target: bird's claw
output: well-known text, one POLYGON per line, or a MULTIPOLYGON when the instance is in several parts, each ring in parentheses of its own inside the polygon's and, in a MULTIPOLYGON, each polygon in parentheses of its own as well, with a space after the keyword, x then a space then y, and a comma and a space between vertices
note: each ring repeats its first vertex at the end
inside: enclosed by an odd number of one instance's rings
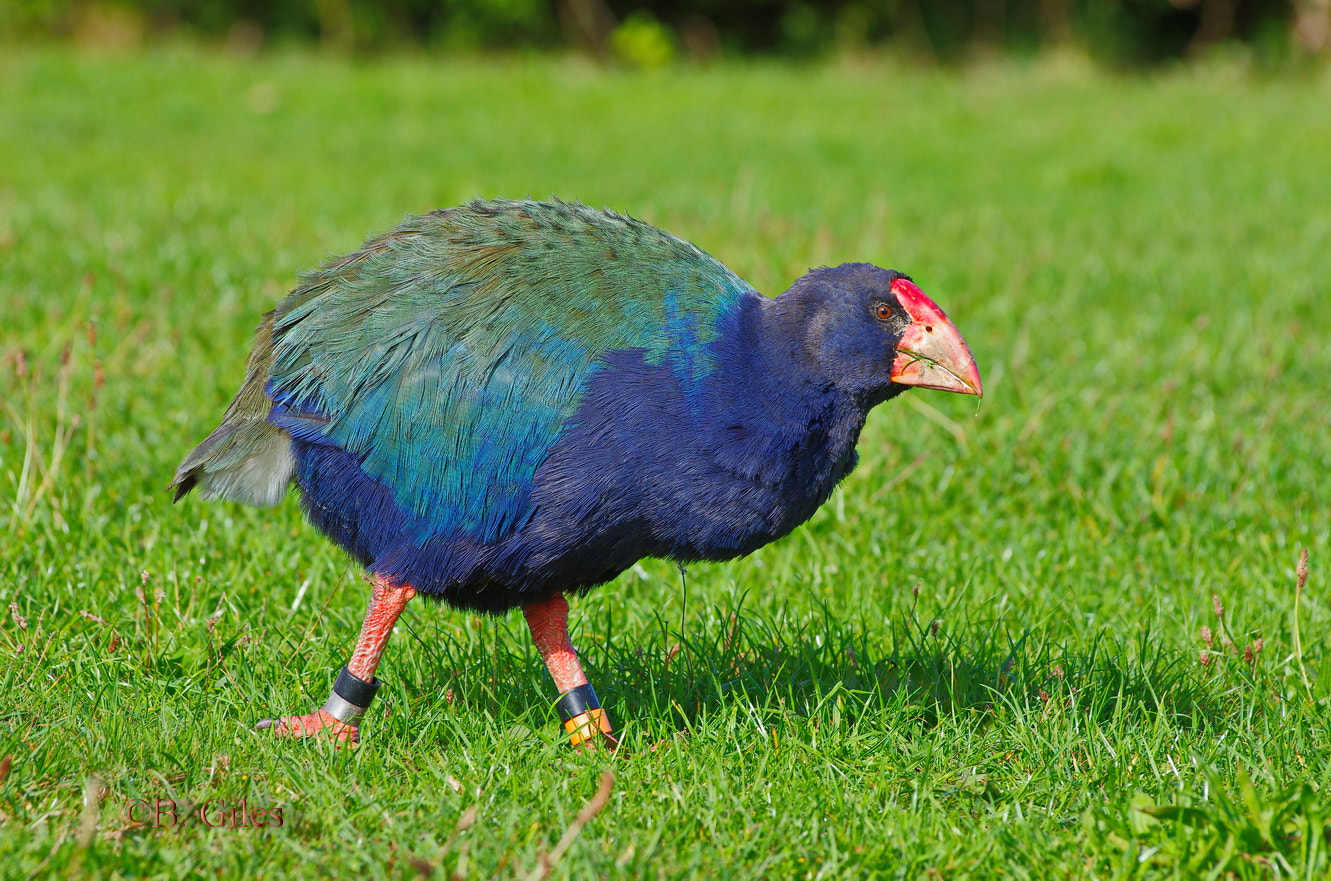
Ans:
POLYGON ((339 721, 326 711, 321 709, 315 712, 301 716, 290 716, 263 719, 255 725, 255 731, 261 731, 271 729, 275 737, 320 737, 331 740, 339 746, 353 748, 358 745, 359 737, 358 726, 339 721))
POLYGON ((580 751, 584 749, 593 752, 605 751, 612 754, 624 755, 628 754, 623 749, 619 739, 609 732, 601 731, 598 736, 585 740, 574 748, 580 751))
POLYGON ((609 720, 599 707, 564 723, 564 729, 570 740, 570 744, 577 750, 598 751, 602 749, 612 753, 620 748, 620 740, 614 736, 609 720))

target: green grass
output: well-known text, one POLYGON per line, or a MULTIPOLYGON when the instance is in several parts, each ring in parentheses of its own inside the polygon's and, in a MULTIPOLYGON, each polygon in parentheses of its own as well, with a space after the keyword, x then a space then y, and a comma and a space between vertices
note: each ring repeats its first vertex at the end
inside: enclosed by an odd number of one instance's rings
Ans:
POLYGON ((5 877, 357 876, 526 877, 573 823, 607 768, 615 775, 609 800, 549 872, 553 878, 1173 877, 1322 878, 1331 870, 1330 478, 1331 78, 1264 80, 1227 65, 1116 79, 1065 60, 948 74, 884 62, 815 67, 728 66, 653 74, 606 72, 575 61, 400 60, 353 64, 306 54, 243 58, 176 50, 136 57, 8 49, 0 55, 0 754, 13 762, 0 787, 0 863, 5 877), (408 610, 381 671, 387 685, 354 753, 252 734, 256 718, 317 706, 354 640, 366 593, 354 566, 303 522, 293 499, 271 512, 167 498, 173 466, 214 425, 239 382, 250 330, 302 271, 412 213, 483 196, 569 196, 631 212, 696 242, 772 293, 811 265, 863 258, 908 271, 949 311, 974 348, 989 394, 984 404, 918 391, 875 411, 860 442, 861 466, 807 527, 742 561, 688 569, 650 560, 574 606, 575 640, 632 753, 627 758, 575 753, 560 744, 546 674, 517 616, 492 621, 421 603, 408 610), (281 829, 128 828, 134 798, 283 809, 281 829), (1306 545, 1313 572, 1295 607, 1295 563, 1306 545))

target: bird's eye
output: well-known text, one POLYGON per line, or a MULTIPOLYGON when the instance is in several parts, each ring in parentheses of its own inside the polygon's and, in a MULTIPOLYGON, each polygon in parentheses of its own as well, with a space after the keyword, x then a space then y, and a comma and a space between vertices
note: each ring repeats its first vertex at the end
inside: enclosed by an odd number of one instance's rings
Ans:
POLYGON ((875 306, 874 314, 877 319, 884 321, 891 319, 892 315, 891 307, 886 302, 878 302, 875 306))

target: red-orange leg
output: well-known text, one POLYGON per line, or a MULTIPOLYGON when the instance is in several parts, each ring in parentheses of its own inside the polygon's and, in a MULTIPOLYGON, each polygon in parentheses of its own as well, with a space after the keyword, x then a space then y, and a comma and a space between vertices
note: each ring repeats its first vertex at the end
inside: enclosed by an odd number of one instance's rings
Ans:
POLYGON ((573 746, 594 745, 598 737, 612 751, 619 742, 613 736, 613 729, 586 677, 568 634, 568 603, 563 593, 557 593, 547 600, 523 606, 523 611, 534 641, 561 696, 558 706, 565 730, 573 746))
POLYGON ((372 586, 370 601, 358 640, 350 660, 340 675, 328 702, 320 710, 301 716, 291 716, 261 720, 255 728, 260 729, 272 728, 278 737, 294 737, 325 736, 337 742, 354 746, 359 738, 357 722, 368 706, 379 684, 374 675, 394 626, 409 600, 416 595, 415 589, 407 585, 395 585, 377 576, 372 586))

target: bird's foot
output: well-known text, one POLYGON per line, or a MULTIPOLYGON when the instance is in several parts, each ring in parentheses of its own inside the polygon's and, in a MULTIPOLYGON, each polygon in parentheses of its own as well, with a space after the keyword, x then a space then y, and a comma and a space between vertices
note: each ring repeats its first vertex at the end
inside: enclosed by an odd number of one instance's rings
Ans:
POLYGON ((323 709, 301 716, 287 716, 262 720, 255 726, 257 730, 272 729, 275 737, 321 737, 331 740, 338 745, 353 748, 358 745, 359 735, 357 725, 340 721, 323 709))
POLYGON ((620 741, 614 734, 602 731, 595 736, 574 747, 577 751, 586 750, 593 752, 599 752, 603 751, 624 757, 628 755, 626 749, 622 746, 620 741))

